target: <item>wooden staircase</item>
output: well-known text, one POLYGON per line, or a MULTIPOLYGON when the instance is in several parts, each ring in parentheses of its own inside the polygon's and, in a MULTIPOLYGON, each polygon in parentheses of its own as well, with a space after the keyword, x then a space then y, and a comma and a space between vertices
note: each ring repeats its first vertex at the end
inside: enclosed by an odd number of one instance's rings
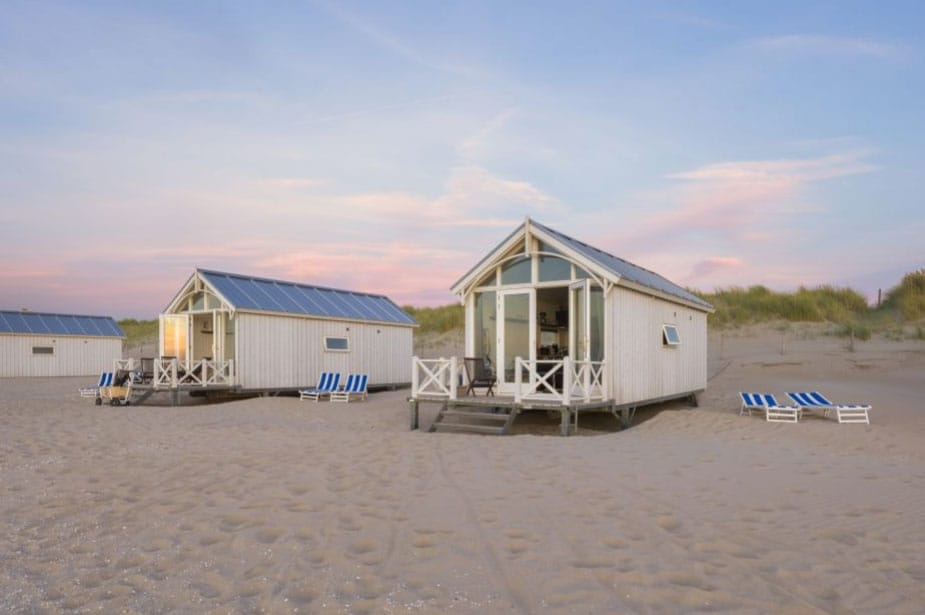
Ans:
POLYGON ((429 429, 432 432, 449 432, 476 433, 494 435, 505 435, 510 434, 512 425, 517 413, 515 408, 508 406, 468 405, 450 402, 443 406, 429 429))

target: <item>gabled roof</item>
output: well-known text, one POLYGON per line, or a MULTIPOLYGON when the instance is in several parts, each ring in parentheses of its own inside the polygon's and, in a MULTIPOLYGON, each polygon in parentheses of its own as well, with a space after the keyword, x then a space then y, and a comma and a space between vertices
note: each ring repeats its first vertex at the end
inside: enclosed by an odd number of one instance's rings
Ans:
POLYGON ((555 248, 567 255, 577 255, 594 267, 593 271, 619 285, 621 281, 651 291, 656 294, 666 295, 708 311, 713 311, 713 306, 682 287, 656 273, 589 245, 527 218, 525 222, 503 240, 499 245, 453 285, 455 290, 462 282, 480 270, 513 243, 517 243, 528 227, 540 233, 555 248))
POLYGON ((107 316, 94 316, 0 310, 0 333, 47 335, 64 335, 98 337, 125 337, 124 333, 112 318, 107 316))
POLYGON ((418 323, 387 297, 380 295, 328 288, 283 281, 208 270, 197 269, 197 273, 236 310, 282 313, 329 318, 390 323, 414 326, 418 323))

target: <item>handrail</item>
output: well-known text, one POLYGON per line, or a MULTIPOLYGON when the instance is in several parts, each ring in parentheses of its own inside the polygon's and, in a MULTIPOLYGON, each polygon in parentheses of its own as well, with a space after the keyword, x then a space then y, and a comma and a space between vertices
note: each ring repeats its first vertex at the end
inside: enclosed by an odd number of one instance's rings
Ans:
POLYGON ((234 385, 235 380, 234 360, 217 360, 205 359, 189 362, 181 362, 175 358, 166 358, 160 357, 153 360, 154 366, 153 388, 175 388, 182 386, 234 385))
POLYGON ((457 399, 458 389, 458 362, 456 357, 433 359, 421 359, 416 356, 412 356, 412 390, 411 397, 415 399, 420 396, 435 397, 445 397, 452 400, 457 399))
POLYGON ((518 404, 525 399, 556 401, 563 405, 568 405, 575 401, 589 402, 606 398, 607 393, 604 375, 605 361, 574 361, 567 356, 560 360, 529 360, 519 357, 515 357, 515 400, 518 404), (562 386, 560 391, 554 384, 553 376, 557 373, 562 373, 562 386), (549 366, 544 372, 540 373, 539 366, 549 366), (523 381, 524 370, 526 370, 527 382, 523 381))

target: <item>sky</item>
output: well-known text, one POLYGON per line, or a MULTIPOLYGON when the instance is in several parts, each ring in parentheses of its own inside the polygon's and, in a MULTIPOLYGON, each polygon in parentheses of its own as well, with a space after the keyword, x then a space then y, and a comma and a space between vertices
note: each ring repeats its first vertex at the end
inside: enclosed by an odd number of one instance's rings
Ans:
POLYGON ((74 2, 0 0, 0 308, 146 319, 157 317, 197 267, 386 295, 401 305, 429 306, 453 303, 449 287, 527 217, 700 291, 759 284, 783 291, 822 285, 851 286, 873 299, 925 264, 925 5, 911 2, 657 2, 454 1, 74 2))

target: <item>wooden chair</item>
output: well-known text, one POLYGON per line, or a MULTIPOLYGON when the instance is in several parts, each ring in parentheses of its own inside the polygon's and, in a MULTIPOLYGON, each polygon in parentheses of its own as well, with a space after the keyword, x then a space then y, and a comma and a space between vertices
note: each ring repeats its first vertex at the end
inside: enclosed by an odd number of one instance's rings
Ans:
POLYGON ((481 388, 486 388, 485 395, 494 395, 494 386, 496 382, 496 378, 490 364, 490 362, 487 358, 477 357, 464 357, 464 366, 468 385, 466 391, 466 395, 476 395, 476 389, 481 388))

